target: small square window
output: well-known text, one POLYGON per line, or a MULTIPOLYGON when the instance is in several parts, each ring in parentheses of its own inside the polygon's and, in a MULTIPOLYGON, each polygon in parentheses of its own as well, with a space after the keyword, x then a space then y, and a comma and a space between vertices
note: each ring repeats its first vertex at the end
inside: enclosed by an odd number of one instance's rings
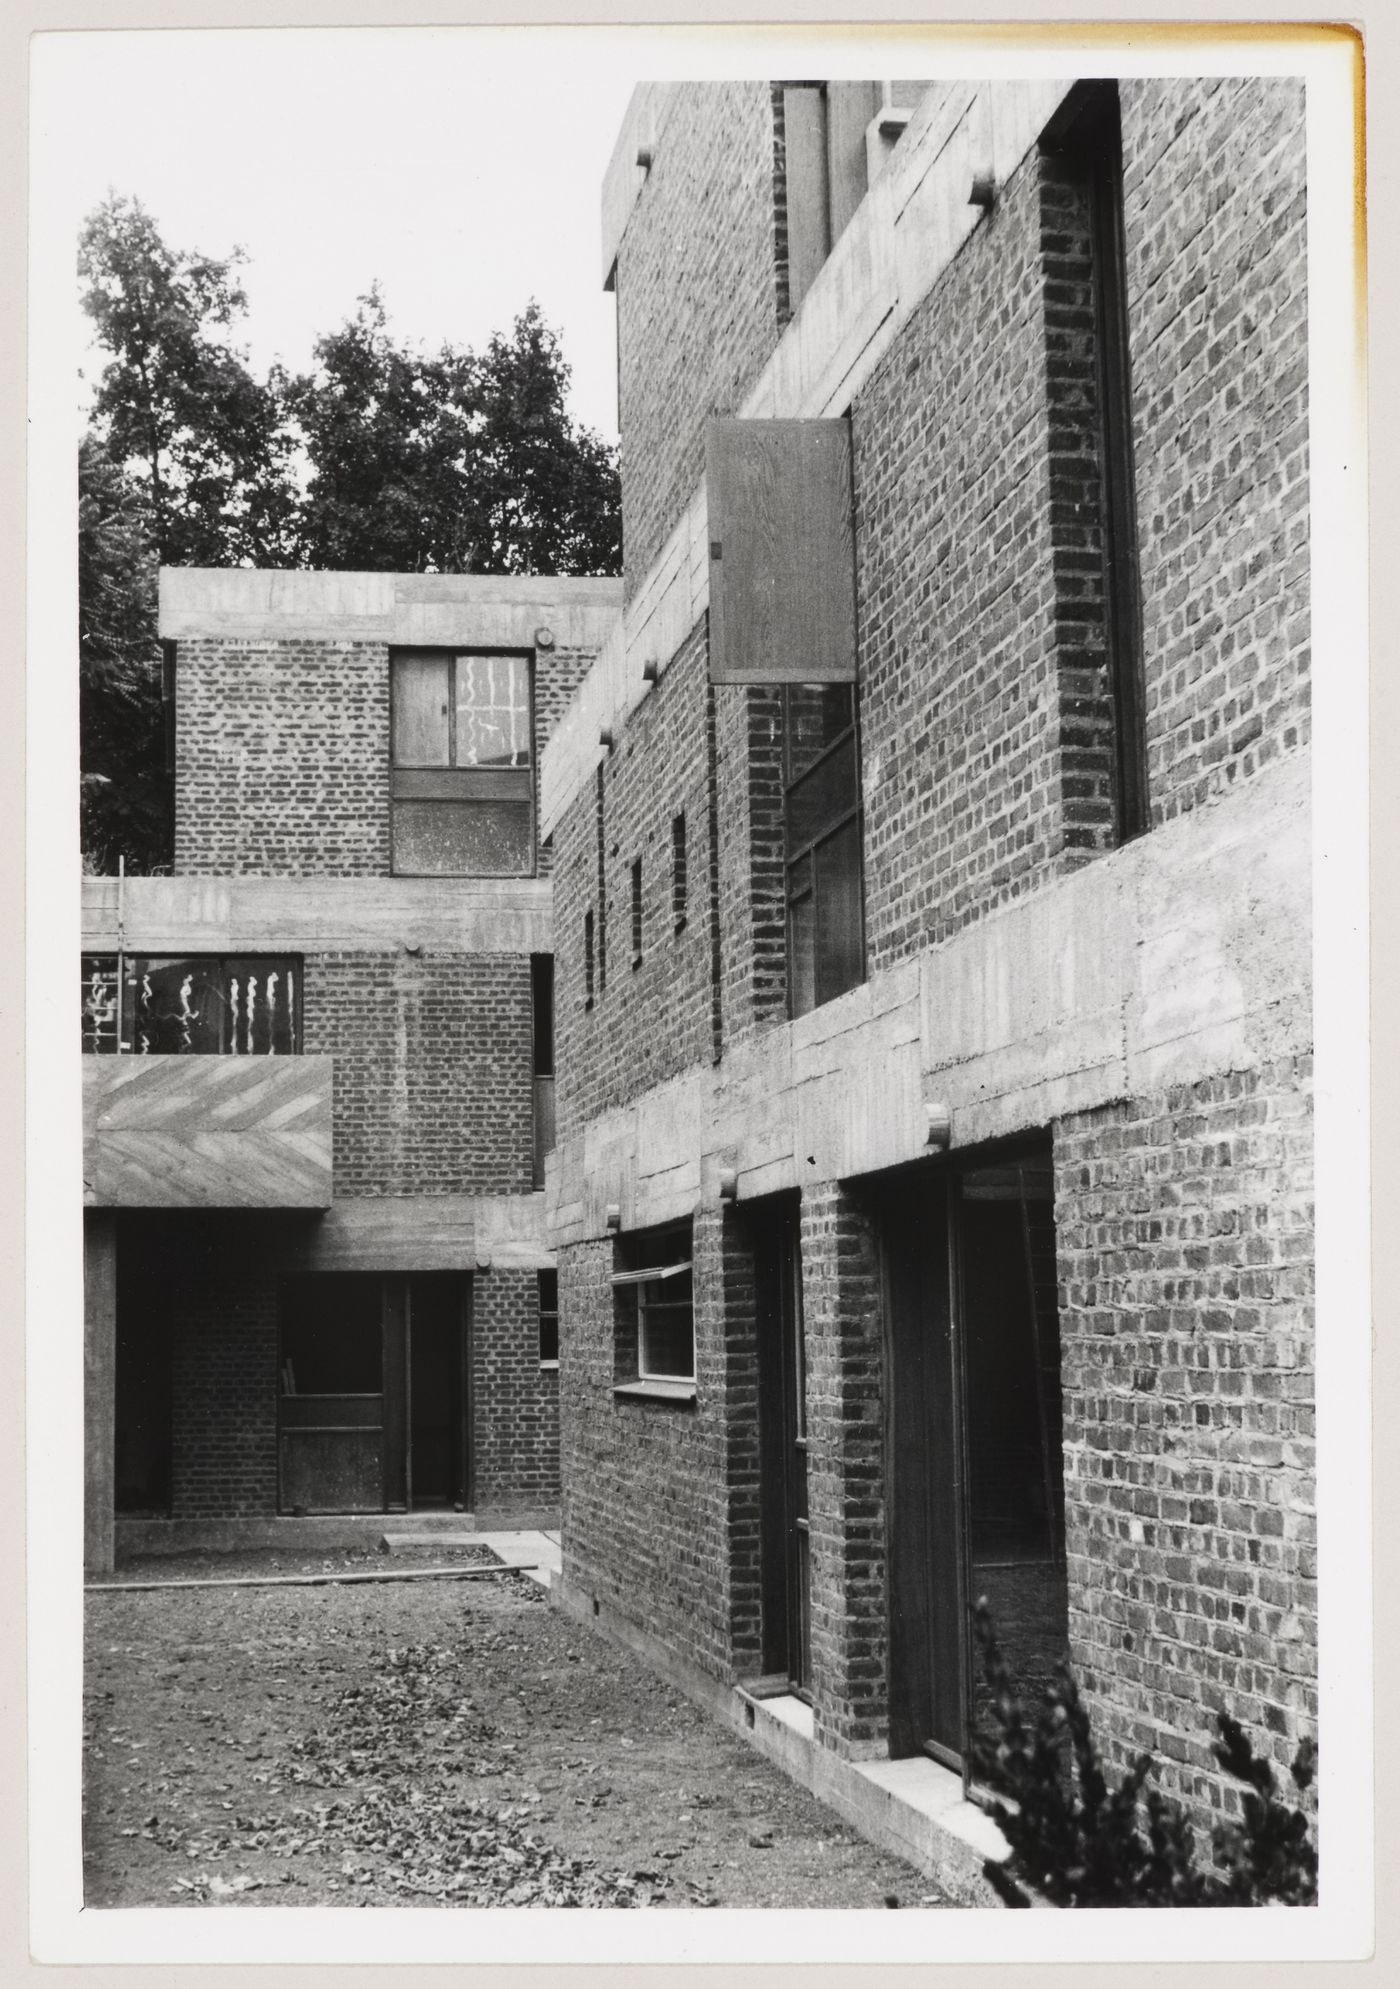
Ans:
POLYGON ((616 1383, 625 1392, 694 1398, 695 1368, 692 1245, 690 1224, 619 1238, 613 1279, 617 1341, 616 1383))

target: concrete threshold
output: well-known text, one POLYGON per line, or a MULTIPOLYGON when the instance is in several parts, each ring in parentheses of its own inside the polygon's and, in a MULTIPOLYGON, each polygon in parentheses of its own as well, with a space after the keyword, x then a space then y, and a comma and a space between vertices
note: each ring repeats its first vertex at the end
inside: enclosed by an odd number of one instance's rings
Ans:
POLYGON ((813 1709, 794 1694, 771 1693, 769 1680, 757 1681, 758 1693, 717 1680, 560 1574, 551 1583, 551 1600, 577 1620, 590 1623, 637 1656, 736 1732, 878 1847, 897 1855, 939 1882, 957 1903, 984 1907, 1002 1904, 983 1874, 984 1861, 1005 1858, 1009 1847, 990 1815, 964 1797, 959 1775, 926 1757, 871 1761, 847 1761, 815 1743, 813 1709))
POLYGON ((217 1519, 183 1519, 119 1514, 115 1524, 115 1546, 119 1561, 143 1555, 176 1555, 187 1552, 300 1551, 377 1547, 388 1530, 429 1535, 428 1544, 441 1544, 445 1537, 467 1535, 471 1544, 483 1544, 486 1533, 534 1533, 559 1525, 556 1508, 535 1508, 527 1510, 474 1512, 432 1511, 401 1513, 373 1512, 357 1514, 276 1514, 217 1519))
POLYGON ((323 1572, 305 1575, 194 1578, 121 1582, 86 1582, 85 1593, 127 1593, 144 1591, 301 1587, 455 1579, 463 1581, 517 1572, 534 1576, 539 1563, 532 1561, 482 1563, 467 1567, 378 1570, 366 1572, 323 1572))

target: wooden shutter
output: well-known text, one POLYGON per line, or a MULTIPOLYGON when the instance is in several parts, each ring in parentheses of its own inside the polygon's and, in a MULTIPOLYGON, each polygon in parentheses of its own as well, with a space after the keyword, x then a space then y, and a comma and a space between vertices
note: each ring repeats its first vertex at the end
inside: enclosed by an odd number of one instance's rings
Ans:
POLYGON ((855 682, 857 666, 850 423, 839 419, 726 420, 712 421, 707 434, 707 492, 710 550, 710 678, 714 683, 855 682))

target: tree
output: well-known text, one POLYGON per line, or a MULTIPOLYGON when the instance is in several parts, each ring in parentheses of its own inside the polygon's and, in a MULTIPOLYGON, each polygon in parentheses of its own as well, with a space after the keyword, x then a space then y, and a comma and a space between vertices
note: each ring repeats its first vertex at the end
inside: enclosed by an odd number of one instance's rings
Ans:
POLYGON ((160 653, 156 620, 158 563, 145 490, 111 460, 102 444, 89 435, 81 443, 78 469, 79 515, 78 521, 81 773, 80 796, 82 845, 88 865, 100 871, 113 871, 120 855, 135 872, 160 868, 170 861, 171 812, 162 720, 160 653))
POLYGON ((135 200, 113 196, 90 216, 80 236, 79 265, 84 305, 108 358, 93 401, 93 428, 113 464, 139 480, 145 490, 156 551, 161 564, 275 564, 288 556, 297 501, 279 375, 256 381, 228 337, 247 305, 233 273, 243 259, 239 250, 223 260, 168 249, 148 212, 135 200))
POLYGON ((370 290, 352 320, 316 344, 317 369, 290 382, 288 396, 310 469, 300 520, 300 556, 309 566, 373 570, 565 574, 616 572, 620 564, 620 500, 614 451, 571 419, 564 404, 569 375, 559 342, 533 302, 515 322, 510 338, 494 335, 484 356, 447 345, 428 355, 394 343, 377 288, 370 290))

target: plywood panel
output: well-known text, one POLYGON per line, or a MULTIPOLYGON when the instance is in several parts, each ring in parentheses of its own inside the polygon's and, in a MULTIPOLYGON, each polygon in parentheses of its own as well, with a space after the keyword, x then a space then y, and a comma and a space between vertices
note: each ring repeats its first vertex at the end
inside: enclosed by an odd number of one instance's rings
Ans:
POLYGON ((707 431, 707 483, 710 544, 710 676, 715 683, 851 682, 856 678, 856 632, 850 429, 844 420, 716 421, 707 431))

